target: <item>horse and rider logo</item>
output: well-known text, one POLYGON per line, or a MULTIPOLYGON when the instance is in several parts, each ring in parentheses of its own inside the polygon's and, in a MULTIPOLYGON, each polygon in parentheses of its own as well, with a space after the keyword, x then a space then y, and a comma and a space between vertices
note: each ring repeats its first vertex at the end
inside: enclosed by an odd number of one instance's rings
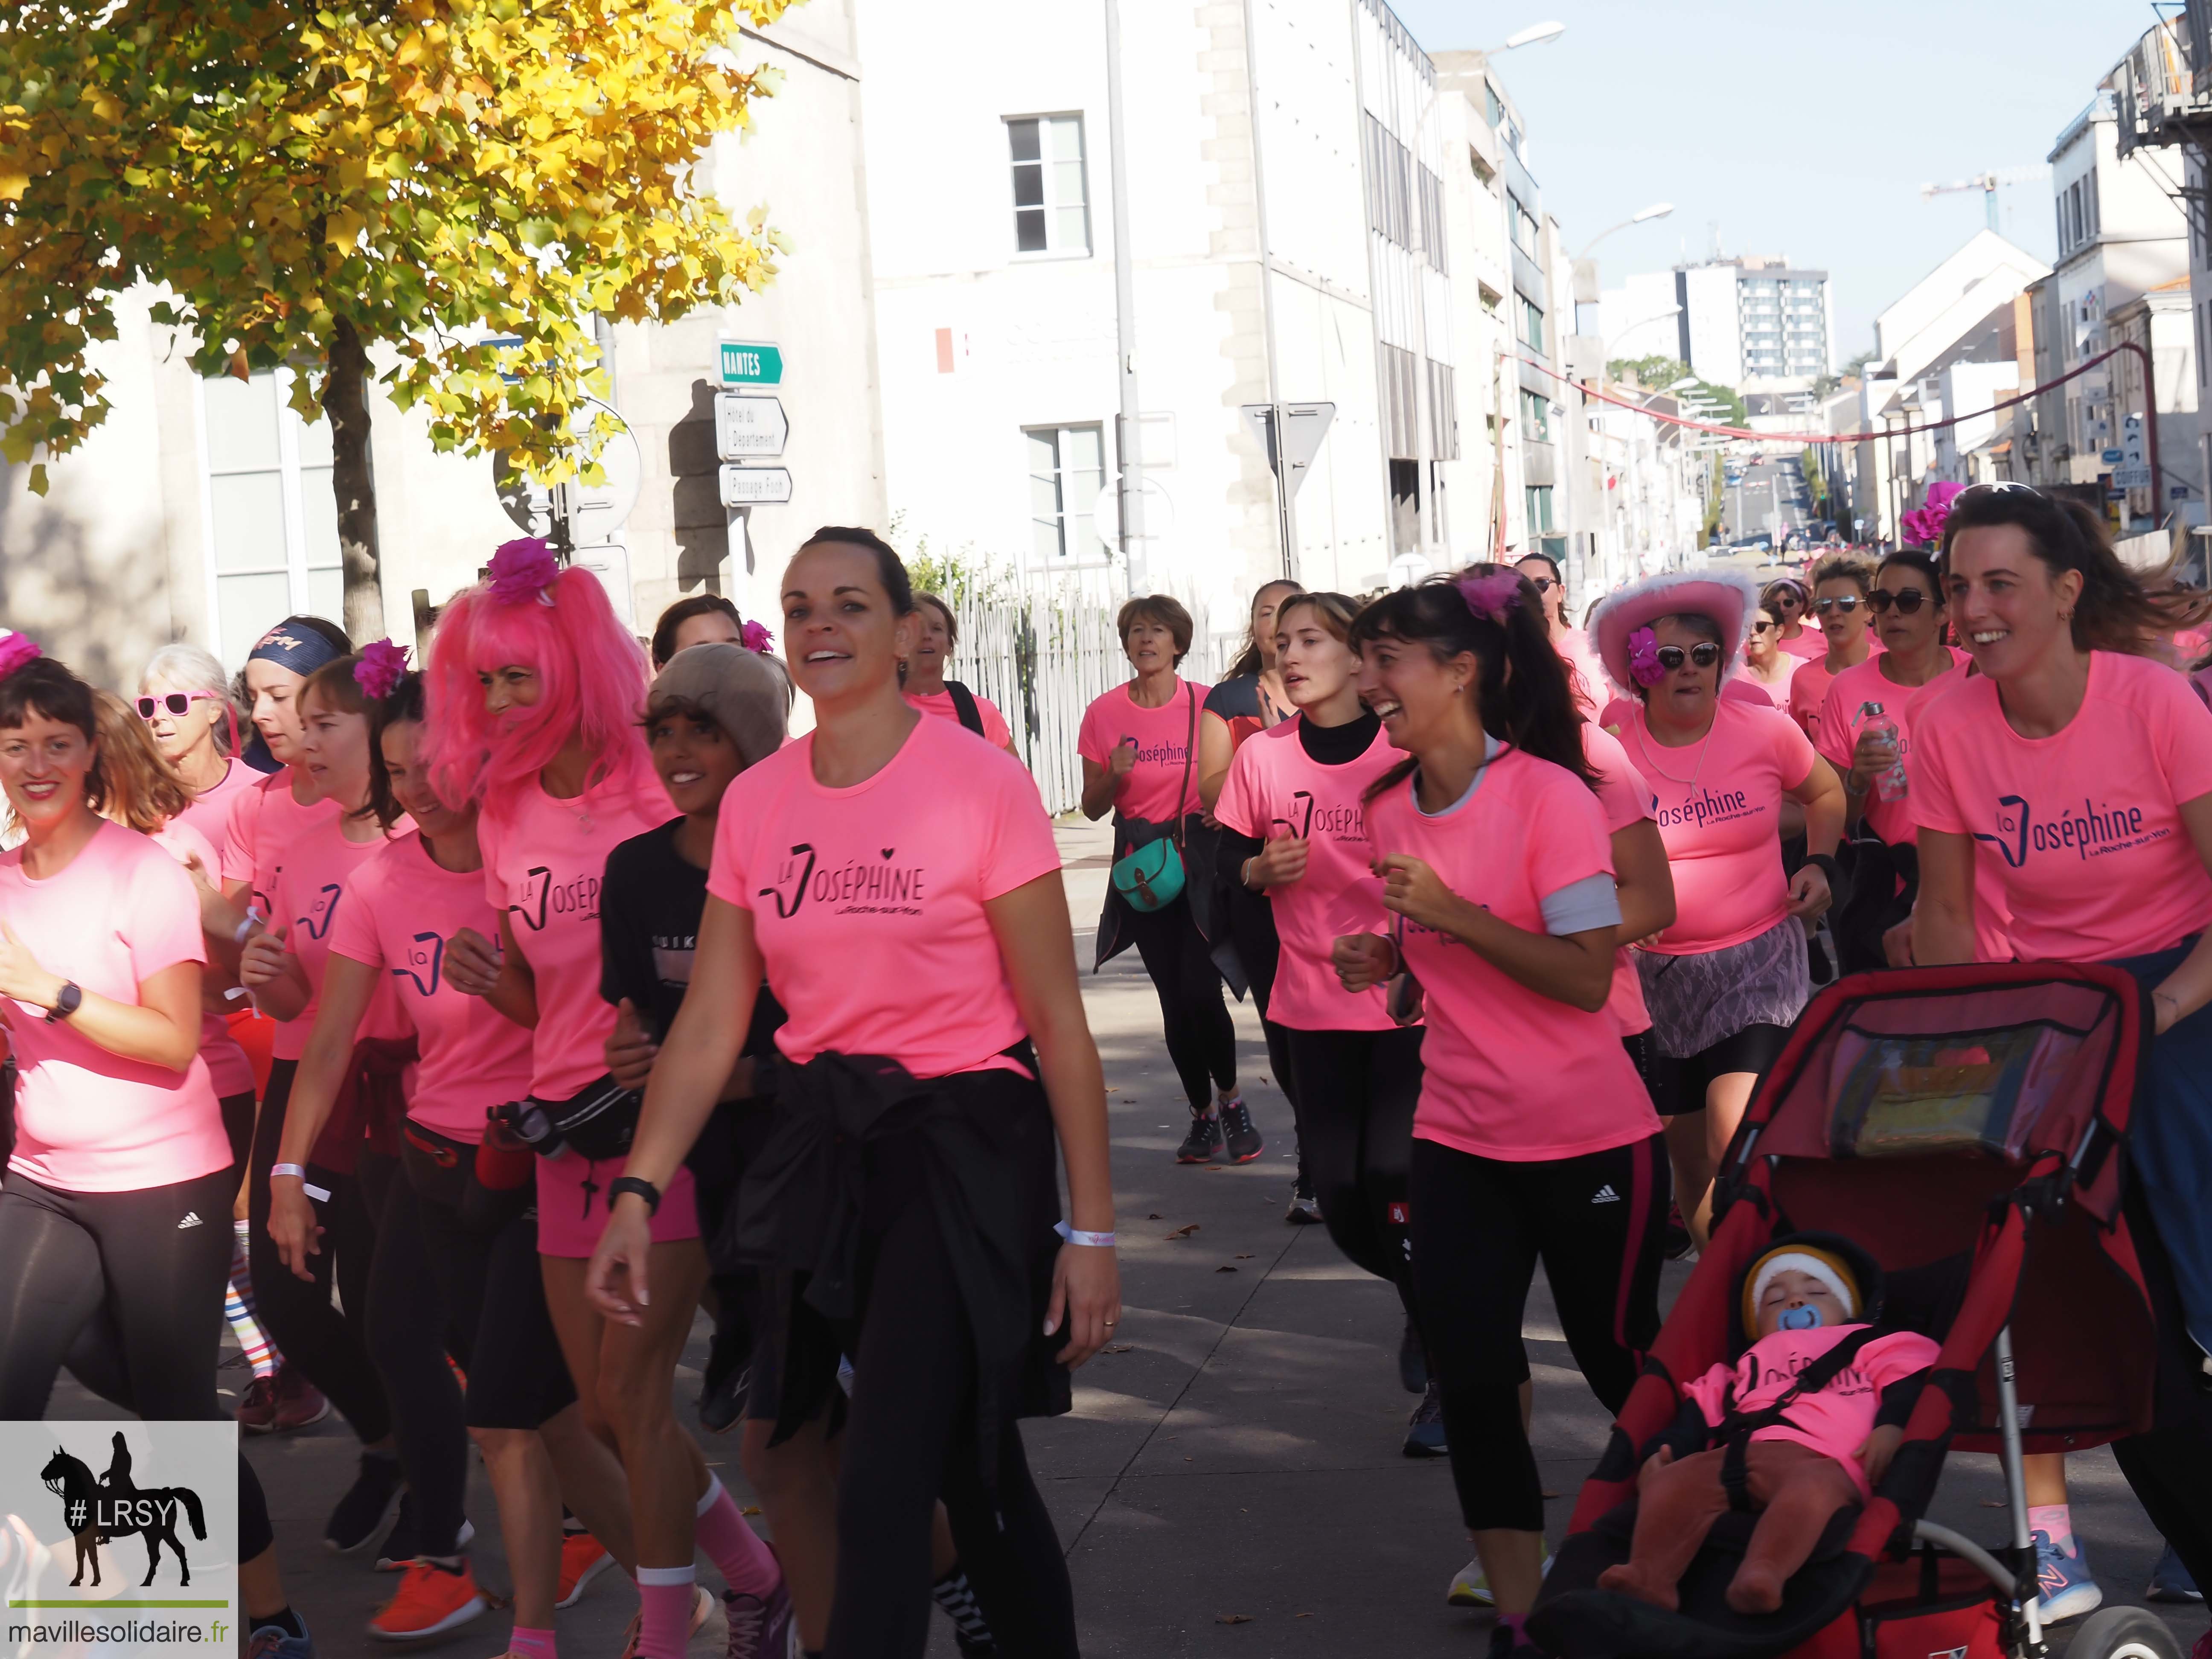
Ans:
POLYGON ((63 1501, 64 1521, 76 1545, 76 1574, 71 1587, 82 1585, 88 1565, 94 1587, 100 1584, 98 1546, 135 1534, 144 1538, 149 1565, 141 1587, 153 1584, 165 1542, 176 1557, 180 1587, 191 1584, 189 1565, 176 1528, 180 1510, 197 1540, 207 1538, 202 1504, 198 1493, 185 1487, 137 1488, 131 1480, 131 1455, 121 1431, 112 1436, 112 1453, 106 1475, 96 1479, 86 1464, 58 1446, 40 1473, 43 1483, 63 1501))

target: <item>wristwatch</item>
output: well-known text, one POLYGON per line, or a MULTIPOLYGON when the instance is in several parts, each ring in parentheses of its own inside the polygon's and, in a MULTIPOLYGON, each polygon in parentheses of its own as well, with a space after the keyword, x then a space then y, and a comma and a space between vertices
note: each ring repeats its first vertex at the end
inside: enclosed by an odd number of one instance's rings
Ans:
POLYGON ((80 987, 73 981, 65 981, 59 992, 53 1007, 46 1015, 46 1023, 57 1023, 72 1017, 81 1006, 83 994, 80 987))
POLYGON ((657 1213, 662 1195, 659 1189, 652 1183, 641 1178, 622 1176, 611 1182, 607 1189, 609 1205, 625 1193, 635 1194, 647 1203, 649 1215, 657 1213))

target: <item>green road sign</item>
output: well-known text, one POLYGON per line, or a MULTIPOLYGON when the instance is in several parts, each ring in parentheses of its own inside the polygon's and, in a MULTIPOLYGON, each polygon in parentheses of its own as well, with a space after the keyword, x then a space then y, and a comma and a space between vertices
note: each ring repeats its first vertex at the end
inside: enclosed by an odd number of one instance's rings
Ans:
POLYGON ((779 346, 769 343, 725 340, 719 343, 720 381, 726 386, 773 386, 781 384, 784 363, 779 346))

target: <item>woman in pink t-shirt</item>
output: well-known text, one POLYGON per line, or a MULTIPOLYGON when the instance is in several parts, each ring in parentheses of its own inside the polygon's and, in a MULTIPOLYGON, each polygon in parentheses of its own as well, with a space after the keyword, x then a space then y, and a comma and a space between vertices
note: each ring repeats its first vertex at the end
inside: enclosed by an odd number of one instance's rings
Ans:
MULTIPOLYGON (((148 724, 161 753, 175 770, 191 797, 182 817, 218 848, 226 830, 229 799, 259 776, 238 757, 238 720, 219 662, 201 647, 179 641, 157 649, 141 673, 136 711, 148 724)), ((219 872, 210 871, 210 880, 219 880, 219 872)))
POLYGON ((1493 568, 1390 592, 1363 611, 1352 634, 1361 652, 1360 693, 1405 759, 1369 787, 1364 820, 1393 927, 1342 936, 1332 952, 1344 988, 1365 994, 1402 970, 1418 981, 1427 1024, 1409 1176, 1413 1283, 1421 1330, 1437 1376, 1462 1513, 1516 1656, 1527 1646, 1519 1629, 1540 1584, 1544 1500, 1522 1416, 1520 1316, 1540 1258, 1577 1364, 1607 1409, 1617 1409, 1636 1380, 1637 1354, 1655 1336, 1667 1175, 1658 1121, 1608 1009, 1620 920, 1607 833, 1581 738, 1578 704, 1526 580, 1493 568))
POLYGON ((1658 1054, 1653 1094, 1665 1114, 1680 1211, 1694 1240, 1705 1240, 1712 1173, 1747 1104, 1757 1075, 1771 1062, 1811 990, 1804 923, 1827 908, 1843 812, 1840 786, 1797 727, 1771 709, 1719 696, 1738 662, 1755 597, 1748 578, 1708 570, 1656 576, 1608 596, 1592 621, 1609 678, 1638 700, 1618 732, 1632 762, 1657 797, 1659 829, 1668 851, 1679 919, 1637 952, 1658 1054), (1810 856, 1794 878, 1785 875, 1779 830, 1785 801, 1803 806, 1810 856))
POLYGON ((903 665, 902 690, 908 702, 927 714, 968 725, 960 698, 973 710, 975 724, 969 727, 994 747, 1013 752, 1012 735, 1000 711, 989 701, 956 682, 947 683, 944 673, 958 641, 958 623, 949 604, 935 594, 916 593, 916 614, 920 631, 914 649, 903 665))
POLYGON ((104 787, 92 690, 21 635, 0 634, 0 784, 25 840, 0 856, 0 975, 15 1068, 15 1138, 0 1194, 0 1419, 34 1420, 45 1414, 55 1376, 81 1334, 104 1315, 118 1337, 131 1407, 146 1419, 218 1419, 215 1386, 230 1236, 223 1224, 236 1183, 217 1097, 201 1055, 200 975, 205 957, 198 900, 184 868, 146 836, 97 816, 104 787))
POLYGON ((1882 648, 1870 630, 1874 572, 1865 562, 1847 556, 1833 556, 1820 562, 1813 571, 1814 601, 1812 608, 1826 645, 1825 652, 1809 658, 1792 677, 1787 706, 1789 715, 1817 746, 1820 739, 1820 717, 1828 684, 1835 677, 1862 664, 1882 648))
POLYGON ((1212 951, 1213 940, 1228 932, 1212 912, 1202 872, 1191 869, 1191 840, 1203 807, 1196 747, 1208 688, 1182 681, 1176 671, 1191 647, 1194 627, 1187 609, 1171 597, 1149 594, 1128 600, 1118 614, 1117 627, 1134 677, 1091 702, 1081 722, 1077 743, 1085 776, 1081 810, 1092 821, 1113 813, 1115 860, 1157 839, 1173 836, 1182 849, 1188 879, 1174 900, 1148 913, 1131 907, 1109 883, 1097 931, 1094 969, 1134 943, 1161 1004, 1166 1048, 1186 1093, 1192 1124, 1176 1154, 1179 1163, 1249 1162, 1260 1157, 1264 1144, 1237 1085, 1235 1033, 1212 951))
POLYGON ((610 1074, 605 1048, 617 1011, 604 1000, 600 896, 609 854, 672 815, 644 738, 646 662, 594 575, 580 567, 560 568, 545 542, 525 538, 500 546, 485 583, 458 595, 442 617, 426 676, 434 784, 448 799, 477 798, 486 896, 501 918, 499 949, 465 929, 447 948, 452 981, 533 1027, 528 1096, 503 1111, 495 1138, 537 1146, 538 1249, 549 1310, 589 1429, 619 1450, 626 1474, 643 1605, 639 1651, 649 1659, 679 1654, 707 1592, 694 1581, 694 1546, 706 1549, 729 1583, 732 1618, 759 1627, 788 1604, 772 1557, 749 1528, 674 1413, 666 1382, 709 1273, 689 1172, 671 1170, 650 1225, 652 1267, 664 1294, 635 1322, 609 1321, 586 1295, 585 1270, 623 1182, 637 1098, 610 1074))
POLYGON ((1513 568, 1530 580, 1539 594, 1546 620, 1547 635, 1568 669, 1571 684, 1586 718, 1607 701, 1601 671, 1586 630, 1571 625, 1565 610, 1566 586, 1559 564, 1547 554, 1531 553, 1516 561, 1513 568))
POLYGON ((1779 711, 1787 713, 1790 685, 1804 659, 1782 650, 1778 639, 1783 624, 1775 600, 1762 601, 1746 641, 1744 669, 1723 685, 1723 696, 1747 695, 1763 697, 1779 711))
POLYGON ((1057 852, 1032 781, 1017 761, 947 722, 924 718, 901 696, 896 668, 914 640, 913 598, 898 556, 871 532, 830 526, 800 549, 782 577, 786 653, 817 725, 746 771, 721 805, 688 990, 653 1065, 645 1110, 590 1276, 595 1301, 615 1319, 635 1322, 665 1297, 648 1219, 732 1075, 763 975, 787 1013, 763 1085, 776 1110, 769 1145, 750 1168, 736 1224, 741 1241, 775 1269, 779 1420, 787 1435, 830 1409, 841 1351, 857 1373, 843 1442, 830 1653, 917 1659, 928 1639, 930 1509, 939 1496, 996 1638, 1006 1651, 1060 1657, 1077 1651, 1072 1595, 1060 1546, 1028 1470, 1016 1418, 1068 1409, 1067 1371, 1107 1340, 1120 1317, 1103 1079, 1080 1000, 1057 852), (1066 1169, 1071 1227, 1056 1239, 1055 1130, 1066 1169))
POLYGON ((1781 626, 1774 642, 1784 653, 1801 661, 1825 655, 1827 646, 1820 629, 1805 625, 1812 605, 1811 592, 1803 581, 1791 575, 1771 580, 1761 593, 1761 608, 1771 607, 1781 626))

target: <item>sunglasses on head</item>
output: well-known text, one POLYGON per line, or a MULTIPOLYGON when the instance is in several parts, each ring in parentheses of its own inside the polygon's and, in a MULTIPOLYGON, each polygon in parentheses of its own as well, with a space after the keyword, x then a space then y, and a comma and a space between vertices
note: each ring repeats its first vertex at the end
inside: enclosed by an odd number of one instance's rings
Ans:
POLYGON ((1663 668, 1670 672, 1680 670, 1686 660, 1699 669, 1710 668, 1720 660, 1721 648, 1716 642, 1703 641, 1686 650, 1682 647, 1672 645, 1658 647, 1656 653, 1657 659, 1663 668))
POLYGON ((1826 598, 1816 600, 1814 606, 1815 611, 1824 616, 1833 611, 1847 616, 1856 610, 1864 601, 1856 595, 1826 598))
POLYGON ((1900 615, 1911 615, 1920 611, 1929 597, 1921 590, 1914 588, 1895 592, 1878 590, 1869 596, 1869 603, 1877 614, 1886 614, 1893 607, 1900 615))

